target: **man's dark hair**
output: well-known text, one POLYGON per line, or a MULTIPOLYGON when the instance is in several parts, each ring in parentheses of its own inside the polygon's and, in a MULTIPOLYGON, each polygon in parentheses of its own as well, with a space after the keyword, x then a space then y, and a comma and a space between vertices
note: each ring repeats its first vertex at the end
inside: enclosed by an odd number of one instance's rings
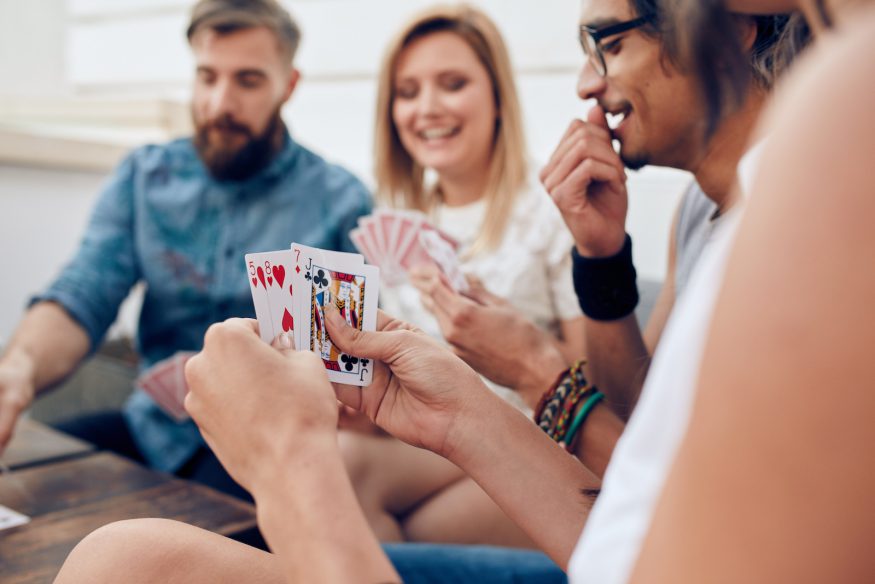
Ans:
POLYGON ((240 30, 258 27, 264 27, 273 32, 284 56, 291 65, 300 42, 301 34, 299 27, 286 10, 275 0, 201 0, 193 7, 191 20, 186 33, 190 43, 196 33, 203 29, 210 29, 221 35, 227 34, 240 30))
POLYGON ((675 64, 695 75, 699 82, 707 113, 707 125, 709 133, 713 132, 722 116, 729 110, 742 104, 751 83, 765 89, 771 88, 775 80, 807 43, 810 33, 803 19, 797 16, 779 15, 751 16, 756 25, 757 33, 751 50, 747 53, 742 49, 739 36, 737 16, 728 13, 723 6, 723 0, 628 0, 636 16, 652 16, 651 22, 639 29, 645 34, 657 38, 662 42, 666 56, 675 64))
POLYGON ((698 80, 706 108, 708 132, 713 132, 723 115, 742 104, 751 84, 764 89, 770 89, 776 80, 788 67, 799 52, 809 43, 810 31, 801 15, 772 15, 742 16, 729 13, 724 6, 724 0, 630 0, 635 8, 654 8, 661 14, 659 31, 673 60, 692 73, 698 80), (756 37, 749 52, 742 48, 739 32, 739 18, 752 19, 756 26, 756 37))

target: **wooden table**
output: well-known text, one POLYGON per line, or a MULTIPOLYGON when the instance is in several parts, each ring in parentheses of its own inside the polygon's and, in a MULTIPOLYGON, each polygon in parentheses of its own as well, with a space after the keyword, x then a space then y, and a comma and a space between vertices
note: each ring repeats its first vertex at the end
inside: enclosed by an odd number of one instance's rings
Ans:
MULTIPOLYGON (((114 521, 133 518, 160 517, 178 520, 228 536, 254 531, 256 523, 253 506, 199 484, 184 481, 145 468, 111 453, 79 452, 75 458, 43 458, 38 463, 31 459, 0 479, 0 504, 32 517, 29 524, 0 532, 0 583, 5 584, 46 584, 51 582, 68 554, 83 537, 98 527, 114 521)), ((35 425, 34 430, 38 433, 46 428, 35 425)), ((41 440, 49 435, 41 433, 41 440)))
POLYGON ((60 432, 40 423, 23 417, 17 424, 13 438, 0 458, 0 463, 11 469, 17 469, 29 466, 48 463, 92 453, 95 447, 91 444, 60 432))

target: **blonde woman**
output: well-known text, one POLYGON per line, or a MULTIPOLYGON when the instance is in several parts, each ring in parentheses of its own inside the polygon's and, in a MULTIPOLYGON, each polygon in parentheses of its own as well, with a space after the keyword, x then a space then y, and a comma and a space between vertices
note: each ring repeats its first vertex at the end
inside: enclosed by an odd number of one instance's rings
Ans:
MULTIPOLYGON (((494 23, 480 11, 464 5, 431 8, 406 24, 388 47, 380 73, 376 117, 375 160, 378 194, 384 206, 424 212, 437 227, 460 243, 461 270, 480 281, 474 285, 508 301, 516 311, 552 334, 568 360, 583 356, 583 319, 574 293, 570 265, 571 237, 547 194, 529 174, 519 105, 507 49, 494 23)), ((446 460, 389 438, 345 432, 341 439, 350 476, 371 523, 384 541, 404 540, 529 545, 529 541, 472 481, 446 460)), ((428 296, 421 291, 435 275, 435 269, 413 270, 407 283, 380 292, 385 309, 437 338, 441 336, 439 323, 429 311, 428 296)), ((492 386, 497 393, 521 409, 531 408, 516 391, 492 386)))

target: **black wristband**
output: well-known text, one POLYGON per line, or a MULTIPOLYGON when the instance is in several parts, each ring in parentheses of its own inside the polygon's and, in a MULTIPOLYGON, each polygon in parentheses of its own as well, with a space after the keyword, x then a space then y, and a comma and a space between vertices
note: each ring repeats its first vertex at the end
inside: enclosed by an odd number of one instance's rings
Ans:
POLYGON ((586 316, 594 320, 605 321, 620 319, 632 313, 637 305, 639 298, 636 282, 636 271, 633 264, 631 239, 627 233, 622 249, 616 255, 604 258, 587 258, 580 255, 575 248, 572 248, 573 276, 574 286, 581 309, 586 316))

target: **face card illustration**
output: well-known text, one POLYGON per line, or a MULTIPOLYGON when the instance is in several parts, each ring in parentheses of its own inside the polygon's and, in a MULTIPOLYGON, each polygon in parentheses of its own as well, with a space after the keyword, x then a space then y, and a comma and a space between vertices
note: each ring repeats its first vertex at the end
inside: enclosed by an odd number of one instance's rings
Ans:
POLYGON ((316 353, 322 358, 331 381, 363 386, 370 384, 373 367, 369 360, 346 354, 339 350, 330 339, 325 322, 325 306, 334 305, 349 325, 361 330, 375 330, 376 322, 377 298, 379 287, 379 269, 375 266, 366 265, 335 256, 312 248, 305 255, 305 280, 304 289, 308 291, 308 300, 301 315, 300 325, 303 337, 301 347, 316 353))
POLYGON ((308 326, 309 310, 308 302, 310 289, 314 275, 312 268, 314 256, 318 258, 320 262, 331 262, 338 265, 357 267, 364 264, 364 257, 360 254, 331 251, 308 246, 293 242, 290 249, 293 259, 294 272, 291 279, 291 284, 296 292, 293 315, 295 322, 300 324, 295 329, 295 346, 300 349, 307 347, 306 332, 308 326))

